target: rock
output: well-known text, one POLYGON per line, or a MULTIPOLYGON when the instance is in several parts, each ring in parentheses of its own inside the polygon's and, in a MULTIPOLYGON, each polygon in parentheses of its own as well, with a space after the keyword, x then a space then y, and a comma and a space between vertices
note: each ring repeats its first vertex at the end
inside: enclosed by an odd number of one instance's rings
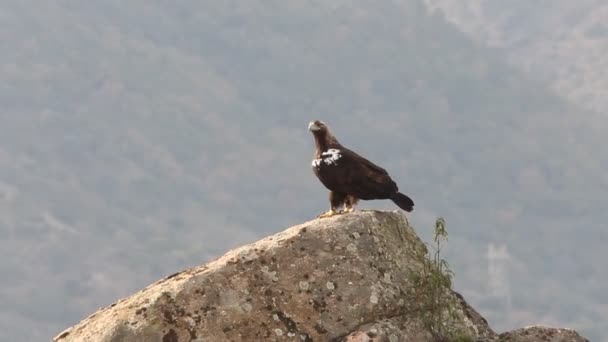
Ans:
POLYGON ((548 342, 589 342, 589 340, 583 337, 573 330, 562 328, 552 328, 541 326, 530 326, 503 333, 499 335, 500 341, 509 342, 509 341, 524 342, 535 342, 539 341, 548 342))
MULTIPOLYGON (((323 219, 318 219, 293 227, 249 245, 238 248, 207 264, 174 274, 151 285, 137 293, 97 312, 55 337, 55 342, 86 341, 114 342, 145 341, 173 342, 184 341, 208 342, 218 341, 432 341, 433 336, 421 312, 420 297, 413 280, 423 267, 426 248, 402 214, 393 212, 361 211, 323 219)), ((450 321, 451 329, 473 340, 498 340, 497 336, 482 317, 457 294, 446 289, 443 299, 445 310, 455 318, 450 321)))

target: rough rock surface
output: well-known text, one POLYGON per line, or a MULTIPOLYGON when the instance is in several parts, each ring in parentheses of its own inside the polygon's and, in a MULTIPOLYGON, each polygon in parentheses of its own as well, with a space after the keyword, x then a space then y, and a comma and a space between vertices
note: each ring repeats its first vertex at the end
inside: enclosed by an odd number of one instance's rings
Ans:
POLYGON ((541 341, 556 342, 589 342, 589 340, 583 337, 573 330, 561 328, 550 328, 542 326, 530 326, 503 333, 499 335, 500 341, 533 342, 541 341))
MULTIPOLYGON (((207 264, 177 273, 155 283, 135 294, 97 312, 53 338, 56 342, 84 341, 118 342, 127 341, 175 342, 180 341, 377 341, 429 341, 433 338, 417 314, 415 297, 412 297, 412 275, 421 270, 425 247, 401 213, 361 211, 305 223, 259 241, 236 249, 207 264)), ((457 318, 453 324, 464 334, 480 341, 499 339, 485 320, 456 293, 448 293, 451 309, 457 318)), ((516 331, 503 336, 511 341, 527 341, 516 331)))

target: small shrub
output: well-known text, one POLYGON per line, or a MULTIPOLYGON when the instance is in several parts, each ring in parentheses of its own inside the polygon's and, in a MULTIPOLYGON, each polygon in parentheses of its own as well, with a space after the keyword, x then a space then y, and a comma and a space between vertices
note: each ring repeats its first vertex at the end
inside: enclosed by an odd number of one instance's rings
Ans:
POLYGON ((453 306, 454 302, 451 293, 453 274, 447 261, 443 259, 441 253, 443 245, 448 239, 445 220, 439 217, 435 223, 435 229, 433 239, 433 244, 420 255, 423 266, 420 272, 412 274, 414 296, 418 315, 422 320, 425 327, 433 336, 436 341, 462 342, 473 341, 471 337, 461 332, 456 323, 459 317, 453 306))

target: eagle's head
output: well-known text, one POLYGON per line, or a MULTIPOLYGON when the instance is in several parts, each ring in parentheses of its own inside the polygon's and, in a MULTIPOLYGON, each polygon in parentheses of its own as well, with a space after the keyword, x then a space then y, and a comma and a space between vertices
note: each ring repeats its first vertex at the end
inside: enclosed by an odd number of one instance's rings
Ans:
POLYGON ((339 144, 336 138, 334 137, 329 128, 324 122, 319 120, 315 120, 310 122, 308 126, 308 130, 312 133, 315 141, 316 149, 319 151, 324 151, 333 146, 339 144))
POLYGON ((314 120, 316 121, 311 121, 308 126, 308 130, 313 133, 317 133, 326 132, 328 131, 328 128, 325 123, 319 120, 314 120))

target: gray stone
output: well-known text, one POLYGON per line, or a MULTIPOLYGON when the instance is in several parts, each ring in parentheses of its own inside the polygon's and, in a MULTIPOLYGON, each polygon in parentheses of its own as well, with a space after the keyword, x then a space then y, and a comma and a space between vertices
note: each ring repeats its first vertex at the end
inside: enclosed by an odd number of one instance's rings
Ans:
POLYGON ((589 340, 583 337, 573 330, 562 328, 553 328, 542 326, 532 326, 518 329, 500 334, 499 339, 501 341, 507 342, 511 341, 520 342, 535 342, 539 341, 548 342, 589 342, 589 340))
MULTIPOLYGON (((156 282, 135 294, 97 312, 55 337, 55 342, 86 341, 107 342, 256 341, 431 341, 432 336, 418 316, 416 298, 412 297, 412 275, 420 272, 426 248, 402 214, 393 212, 359 211, 324 219, 318 219, 293 227, 249 245, 238 248, 207 264, 180 272, 156 282)), ((486 321, 456 293, 446 291, 447 301, 457 318, 453 323, 460 332, 477 340, 495 340, 499 337, 491 330, 486 321)))

